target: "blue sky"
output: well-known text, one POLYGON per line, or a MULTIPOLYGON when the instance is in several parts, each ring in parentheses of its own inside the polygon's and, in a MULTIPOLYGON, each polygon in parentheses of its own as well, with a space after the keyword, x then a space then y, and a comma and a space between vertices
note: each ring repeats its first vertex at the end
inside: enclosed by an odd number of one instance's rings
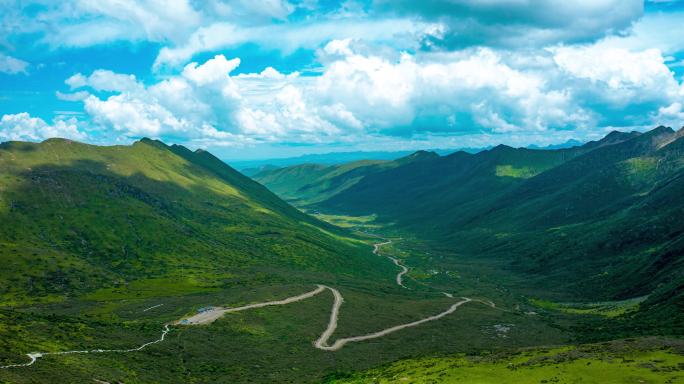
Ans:
POLYGON ((97 144, 125 144, 145 136, 210 150, 228 159, 267 158, 336 151, 477 147, 503 143, 515 146, 554 144, 572 139, 592 140, 612 130, 645 130, 661 124, 678 128, 684 125, 684 2, 673 0, 485 0, 377 0, 371 1, 287 0, 171 0, 86 0, 44 1, 0 0, 0 140, 40 141, 55 135, 97 144))

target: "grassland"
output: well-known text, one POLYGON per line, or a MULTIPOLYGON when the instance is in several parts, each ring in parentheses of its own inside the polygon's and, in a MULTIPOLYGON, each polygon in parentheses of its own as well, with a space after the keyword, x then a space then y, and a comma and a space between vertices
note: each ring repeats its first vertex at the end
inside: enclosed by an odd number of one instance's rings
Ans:
POLYGON ((644 296, 635 298, 617 301, 613 301, 589 303, 558 303, 546 300, 534 299, 530 299, 530 302, 537 307, 547 310, 553 310, 567 313, 580 314, 590 314, 603 316, 611 318, 628 314, 637 311, 640 303, 644 302, 649 297, 644 296))
POLYGON ((558 383, 684 383, 684 345, 681 341, 662 339, 643 339, 641 340, 623 340, 604 344, 546 349, 533 349, 520 351, 514 354, 497 354, 486 356, 455 356, 404 360, 379 368, 356 374, 339 373, 334 377, 329 377, 326 383, 378 383, 413 383, 417 384, 438 383, 476 383, 481 384, 518 383, 523 384, 558 383))
MULTIPOLYGON (((158 338, 163 324, 174 321, 208 305, 235 306, 283 298, 311 290, 316 282, 335 286, 345 298, 335 338, 360 335, 439 313, 454 302, 440 292, 495 302, 495 308, 474 301, 445 318, 366 342, 351 344, 334 353, 314 349, 312 343, 326 327, 333 298, 328 293, 294 304, 229 314, 209 326, 173 328, 166 341, 137 353, 57 356, 47 356, 30 367, 0 371, 0 382, 107 382, 212 383, 257 382, 302 383, 341 379, 368 380, 367 369, 379 374, 396 362, 398 368, 386 380, 394 379, 399 371, 411 372, 412 361, 429 356, 427 365, 446 359, 469 368, 473 375, 489 370, 502 374, 510 362, 537 372, 528 377, 545 381, 553 360, 578 373, 589 362, 609 371, 634 372, 650 380, 638 365, 656 361, 655 369, 674 371, 678 346, 668 341, 655 346, 636 344, 633 352, 596 350, 585 361, 572 350, 586 351, 583 346, 527 351, 527 355, 510 355, 525 347, 576 345, 619 338, 679 332, 676 285, 663 285, 642 303, 572 302, 565 273, 556 275, 557 290, 529 271, 544 266, 543 256, 554 250, 566 250, 571 256, 583 256, 572 243, 591 238, 615 239, 604 227, 559 225, 550 230, 523 232, 494 227, 478 228, 440 243, 397 226, 388 227, 375 216, 316 215, 334 226, 302 213, 207 154, 146 140, 129 147, 95 147, 54 139, 43 144, 9 143, 0 147, 0 259, 5 267, 0 272, 0 365, 22 361, 26 352, 129 348, 158 338), (411 268, 405 280, 408 290, 395 285, 396 266, 371 252, 374 234, 392 238, 393 243, 382 250, 411 268), (635 365, 608 365, 612 355, 640 361, 635 365), (531 261, 523 268, 500 255, 514 249, 518 262, 531 261), (355 234, 338 226, 361 230, 355 234), (528 242, 532 233, 540 241, 528 242)), ((673 254, 675 259, 678 242, 676 235, 669 244, 647 248, 620 260, 636 269, 646 266, 625 258, 673 254)), ((485 182, 471 185, 473 190, 525 178, 497 176, 489 163, 485 182)), ((583 267, 602 279, 623 269, 601 268, 589 263, 583 267)), ((429 170, 430 159, 407 162, 415 170, 429 170)), ((512 149, 498 148, 494 156, 518 156, 512 149)), ((528 167, 535 160, 523 156, 514 167, 528 167)), ((620 222, 621 228, 641 228, 629 218, 620 222)), ((538 168, 543 169, 560 161, 558 155, 538 168)), ((624 245, 618 239, 605 244, 608 249, 624 245)), ((676 229, 678 222, 656 221, 676 229)), ((440 381, 426 371, 426 380, 440 381)))

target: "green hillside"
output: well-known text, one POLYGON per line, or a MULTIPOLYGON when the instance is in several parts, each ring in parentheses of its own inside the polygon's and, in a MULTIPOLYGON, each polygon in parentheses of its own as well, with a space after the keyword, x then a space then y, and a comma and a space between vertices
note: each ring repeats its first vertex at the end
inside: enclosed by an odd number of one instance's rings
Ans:
POLYGON ((273 169, 267 169, 252 176, 253 179, 264 185, 284 199, 296 205, 304 207, 311 206, 334 197, 343 193, 357 184, 364 181, 366 177, 412 164, 431 161, 440 158, 437 153, 425 151, 419 151, 407 156, 392 161, 378 160, 364 160, 338 165, 303 164, 273 169))
POLYGON ((625 315, 645 333, 684 334, 684 220, 684 180, 684 131, 659 127, 643 134, 613 132, 601 140, 576 147, 556 150, 515 149, 503 145, 473 155, 461 152, 420 162, 409 162, 366 175, 351 186, 304 208, 330 214, 377 217, 376 223, 387 226, 401 234, 415 237, 428 243, 427 248, 442 253, 444 268, 452 260, 478 260, 499 266, 497 271, 505 280, 517 275, 513 286, 506 287, 524 295, 541 296, 552 301, 591 302, 627 299, 649 295, 636 314, 625 315))
POLYGON ((479 215, 489 209, 489 205, 499 197, 531 178, 592 150, 634 136, 615 132, 599 142, 588 143, 584 146, 553 150, 538 150, 522 148, 513 148, 503 145, 473 155, 465 152, 457 152, 447 156, 434 158, 424 162, 413 162, 366 177, 350 188, 317 204, 316 207, 326 210, 346 213, 361 214, 377 213, 388 221, 398 221, 402 225, 410 226, 414 222, 421 221, 421 228, 431 231, 439 231, 444 228, 443 220, 459 219, 465 222, 467 218, 479 215))
MULTIPOLYGON (((468 366, 467 373, 500 370, 520 348, 565 345, 653 335, 682 335, 684 291, 682 258, 684 139, 670 129, 660 128, 645 134, 614 134, 580 147, 555 150, 514 149, 503 145, 477 154, 459 152, 445 157, 423 151, 391 162, 359 162, 338 166, 301 166, 263 172, 262 177, 278 192, 321 218, 349 227, 345 230, 308 216, 208 153, 146 139, 129 146, 99 147, 55 138, 38 144, 14 142, 0 144, 0 254, 4 267, 0 272, 0 367, 28 362, 27 352, 126 350, 158 339, 162 326, 193 315, 206 306, 234 308, 301 295, 321 283, 336 289, 341 296, 338 327, 330 339, 352 338, 435 316, 465 296, 470 301, 442 318, 347 346, 333 353, 313 346, 332 317, 333 294, 327 291, 301 302, 228 314, 208 326, 173 326, 165 341, 138 352, 44 355, 32 366, 0 369, 0 382, 286 382, 299 383, 341 379, 366 380, 369 375, 387 376, 385 367, 421 372, 426 361, 400 360, 426 356, 429 366, 468 366), (379 236, 392 239, 376 256, 371 251, 379 236), (477 360, 490 352, 504 355, 498 360, 477 360), (402 284, 397 281, 402 265, 408 268, 402 284)), ((651 379, 640 367, 654 359, 670 363, 682 358, 670 352, 670 341, 639 347, 630 354, 612 350, 587 357, 595 366, 612 369, 611 358, 636 360, 629 367, 651 379)), ((549 349, 533 350, 528 357, 533 362, 549 354, 549 349)), ((570 371, 586 361, 572 356, 564 366, 570 371)), ((542 379, 550 368, 529 364, 542 379)), ((565 347, 554 347, 550 353, 566 358, 565 347)))
POLYGON ((4 305, 31 300, 60 300, 57 296, 87 292, 101 287, 123 285, 131 280, 192 275, 207 280, 254 274, 256 270, 268 270, 269 275, 278 276, 293 271, 326 274, 330 280, 345 276, 352 278, 374 273, 374 269, 357 268, 370 262, 365 244, 344 239, 331 227, 299 212, 261 186, 238 173, 208 153, 202 151, 192 152, 181 146, 167 146, 157 141, 143 140, 131 146, 98 147, 59 139, 54 139, 38 144, 11 142, 0 146, 0 240, 0 257, 6 266, 1 272, 0 289, 4 305))
POLYGON ((403 360, 386 366, 359 373, 342 373, 329 377, 326 383, 349 384, 373 383, 382 384, 386 383, 407 382, 420 384, 427 383, 479 383, 483 384, 516 383, 526 384, 549 383, 677 383, 682 380, 682 366, 684 362, 684 345, 678 340, 645 339, 636 342, 632 340, 622 340, 603 344, 547 349, 530 349, 511 354, 468 356, 454 356, 403 360))

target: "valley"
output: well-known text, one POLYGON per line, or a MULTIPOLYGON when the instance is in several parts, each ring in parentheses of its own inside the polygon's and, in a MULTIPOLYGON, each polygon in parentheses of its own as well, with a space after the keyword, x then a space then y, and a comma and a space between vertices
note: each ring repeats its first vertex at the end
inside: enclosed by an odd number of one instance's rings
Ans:
MULTIPOLYGON (((660 129, 641 135, 610 135, 601 141, 559 150, 495 149, 476 154, 441 156, 419 153, 387 164, 379 162, 335 166, 320 173, 315 166, 294 172, 295 181, 280 180, 274 190, 296 205, 297 209, 205 152, 145 139, 130 146, 99 147, 55 139, 38 144, 6 143, 0 147, 3 257, 6 262, 0 305, 0 381, 27 383, 53 379, 59 382, 374 382, 370 378, 400 379, 397 369, 419 373, 416 383, 449 374, 429 367, 468 367, 467 372, 497 371, 511 362, 536 371, 528 377, 550 380, 556 377, 546 362, 560 360, 574 371, 585 363, 648 380, 678 380, 680 369, 681 302, 678 215, 682 207, 676 191, 682 167, 679 132, 660 129), (580 176, 615 197, 611 183, 633 190, 598 212, 588 196, 558 208, 558 196, 593 193, 566 181, 580 176), (606 366, 613 358, 639 361, 662 360, 657 372, 606 366), (313 188, 301 183, 315 179, 310 169, 325 180, 313 188), (627 343, 633 351, 605 347, 606 343, 627 343), (643 268, 657 268, 645 284, 643 268), (594 352, 567 356, 567 348, 594 352), (657 170, 645 158, 659 157, 657 170), (455 178, 437 181, 434 173, 455 178), (635 224, 647 214, 649 225, 635 224), (358 195, 371 200, 345 200, 358 195), (521 352, 530 362, 515 359, 521 352), (596 158, 609 165, 597 167, 596 158), (639 235, 638 246, 629 242, 639 235)), ((282 179, 289 172, 275 169, 282 179)))

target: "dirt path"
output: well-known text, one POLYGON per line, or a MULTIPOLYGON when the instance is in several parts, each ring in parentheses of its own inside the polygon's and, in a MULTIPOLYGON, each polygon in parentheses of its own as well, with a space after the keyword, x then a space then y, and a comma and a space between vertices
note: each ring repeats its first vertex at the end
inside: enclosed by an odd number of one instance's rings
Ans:
POLYGON ((437 320, 456 311, 462 305, 473 300, 467 298, 461 298, 464 299, 450 306, 447 310, 435 315, 431 316, 409 323, 398 325, 365 335, 351 337, 338 339, 331 345, 328 344, 328 341, 335 331, 337 327, 337 322, 340 308, 343 302, 343 298, 337 290, 328 287, 333 293, 335 297, 328 326, 319 339, 315 341, 314 346, 319 349, 327 351, 336 351, 340 349, 350 342, 358 342, 382 337, 394 332, 408 328, 417 326, 428 322, 437 320))
POLYGON ((165 304, 157 304, 159 305, 155 305, 147 308, 142 311, 142 312, 146 312, 153 309, 163 306, 165 304))
POLYGON ((0 366, 0 369, 31 366, 40 358, 51 355, 87 354, 102 353, 127 353, 140 351, 150 345, 162 342, 171 330, 167 323, 163 328, 160 338, 156 340, 143 344, 138 347, 127 349, 103 349, 81 350, 74 350, 58 352, 33 352, 26 354, 30 360, 29 362, 20 364, 15 364, 0 366))
MULTIPOLYGON (((398 325, 365 335, 336 339, 331 346, 328 342, 333 335, 337 328, 340 309, 344 301, 343 297, 337 289, 324 285, 318 284, 316 289, 299 295, 279 300, 251 304, 239 307, 231 308, 217 307, 206 310, 193 316, 176 321, 173 325, 200 325, 209 324, 229 313, 270 306, 285 305, 308 299, 328 290, 333 294, 334 299, 327 327, 321 335, 314 343, 315 348, 327 351, 337 351, 349 343, 358 342, 381 337, 408 328, 418 326, 425 323, 437 320, 454 312, 462 305, 471 302, 480 302, 493 308, 496 306, 490 301, 475 300, 464 297, 459 301, 453 304, 443 312, 408 323, 398 325)), ((127 353, 139 351, 150 345, 162 342, 171 330, 170 325, 165 324, 159 339, 143 344, 138 347, 129 349, 107 349, 77 350, 58 352, 32 352, 25 355, 31 360, 25 363, 0 366, 1 369, 32 366, 39 358, 50 355, 86 354, 97 353, 127 353)), ((401 264, 399 260, 393 257, 387 256, 396 265, 403 269, 396 277, 397 284, 405 288, 402 282, 402 276, 408 272, 409 268, 401 264)), ((374 244, 373 254, 379 255, 379 247, 391 243, 391 240, 386 242, 374 244)), ((452 294, 442 292, 446 297, 453 298, 452 294)), ((144 311, 161 306, 161 304, 145 309, 144 311)))
MULTIPOLYGON (((402 279, 403 275, 409 271, 409 268, 401 264, 400 260, 396 258, 389 256, 384 256, 389 259, 396 265, 403 270, 396 275, 396 283, 404 288, 408 288, 403 283, 402 279)), ((380 256, 379 251, 380 246, 390 244, 393 242, 389 240, 381 243, 374 244, 374 248, 373 253, 380 256)))
POLYGON ((281 300, 252 304, 240 307, 232 308, 226 308, 216 307, 200 313, 188 318, 179 320, 174 324, 191 325, 196 325, 212 323, 227 313, 237 312, 251 309, 277 305, 284 305, 296 302, 310 298, 322 292, 326 289, 332 289, 322 285, 318 285, 315 290, 299 295, 281 300))

